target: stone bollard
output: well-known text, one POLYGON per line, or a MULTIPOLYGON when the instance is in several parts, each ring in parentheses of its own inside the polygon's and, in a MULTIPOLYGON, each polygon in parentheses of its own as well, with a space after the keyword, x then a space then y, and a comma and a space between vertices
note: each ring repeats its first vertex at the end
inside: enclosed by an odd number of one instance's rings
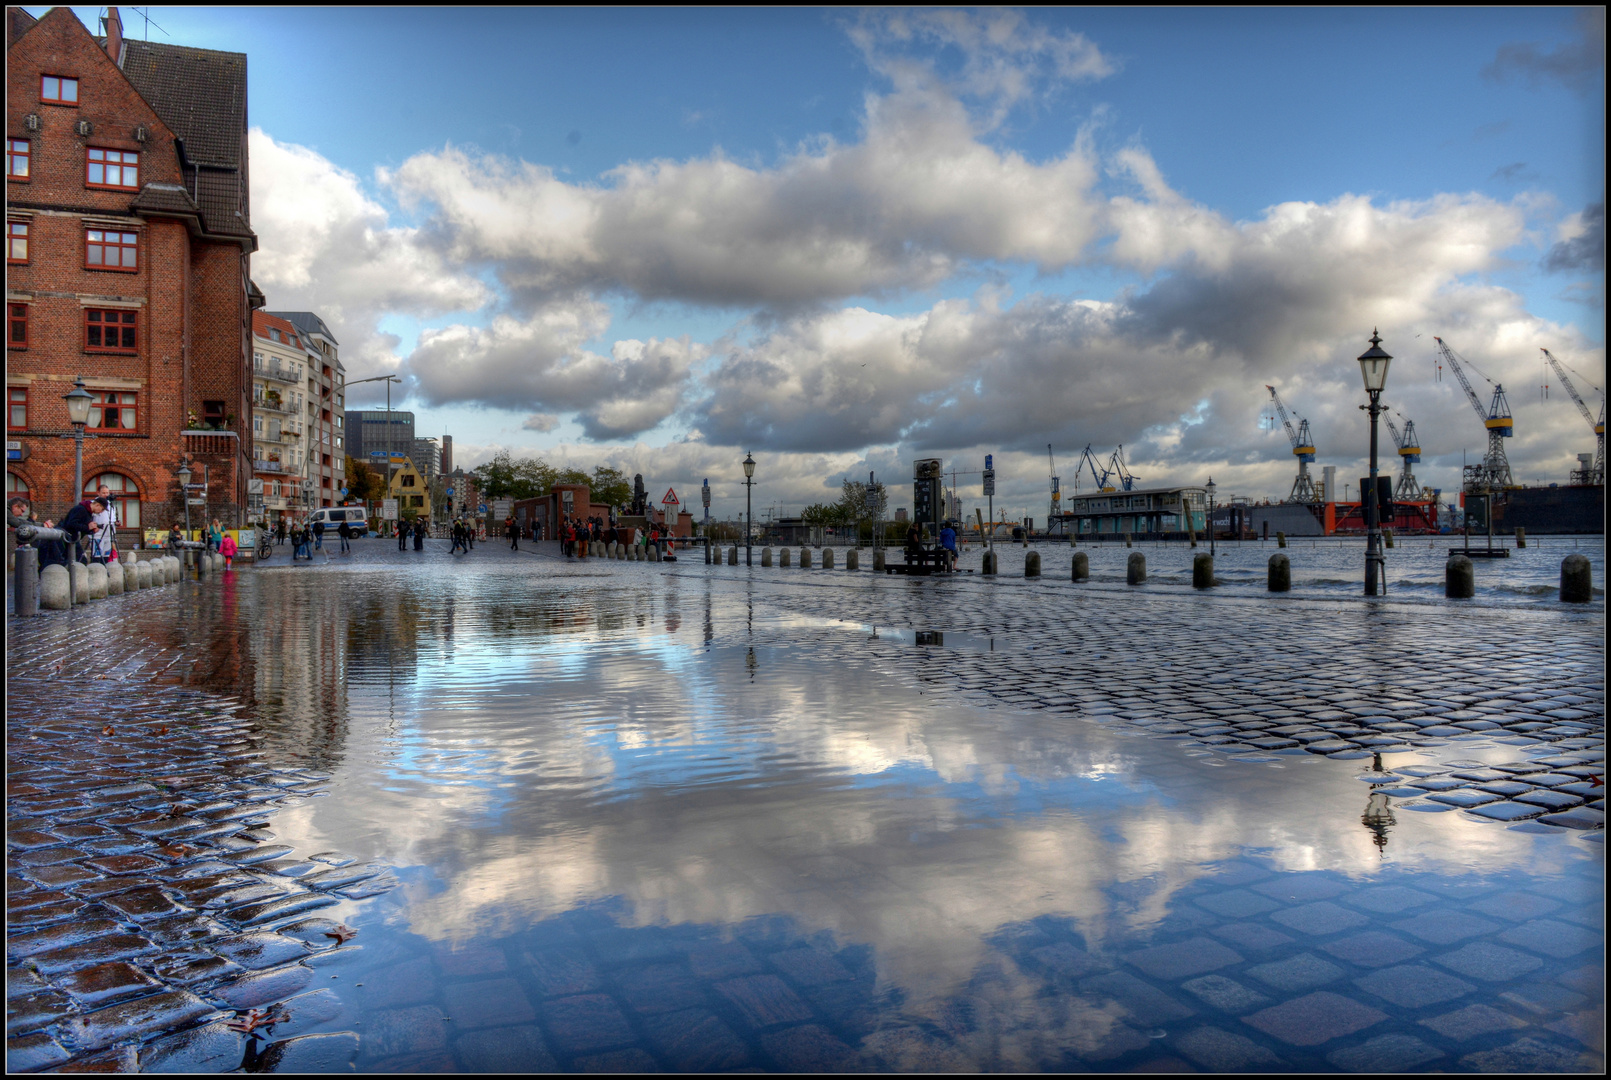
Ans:
POLYGON ((72 599, 75 605, 87 603, 91 598, 89 594, 89 581, 88 566, 75 561, 70 564, 72 599))
POLYGON ((1517 549, 1525 549, 1527 545, 1526 540, 1525 528, 1518 525, 1515 529, 1515 537, 1517 549))
POLYGON ((1068 536, 1069 546, 1072 547, 1077 546, 1077 534, 1071 532, 1068 536))
POLYGON ((887 572, 886 554, 884 549, 874 549, 873 560, 873 565, 872 569, 875 574, 882 574, 887 572))
POLYGON ((799 564, 801 569, 809 569, 812 565, 812 556, 811 551, 807 546, 802 546, 800 553, 799 564))
POLYGON ((118 563, 113 563, 106 566, 106 593, 107 597, 120 596, 124 590, 124 577, 122 566, 118 563))
POLYGON ((21 544, 15 551, 13 568, 14 614, 20 617, 37 615, 39 607, 38 550, 30 546, 21 544))
POLYGON ((182 574, 182 565, 178 556, 167 556, 163 558, 164 570, 164 584, 178 583, 182 574))
POLYGON ((832 548, 824 548, 822 551, 822 568, 826 570, 830 570, 834 569, 835 559, 832 548))
POLYGON ((859 568, 859 554, 857 549, 852 548, 847 551, 846 558, 846 571, 857 571, 859 568))
POLYGON ((1384 529, 1383 532, 1385 547, 1392 550, 1395 546, 1393 534, 1391 529, 1384 529))
POLYGON ((1025 555, 1024 576, 1027 578, 1041 576, 1041 560, 1040 553, 1032 551, 1025 555))
POLYGON ((1213 587, 1214 583, 1213 556, 1206 553, 1197 553, 1193 558, 1192 576, 1194 588, 1201 589, 1213 587))
POLYGON ((1280 554, 1273 554, 1269 561, 1267 575, 1267 587, 1270 592, 1281 592, 1290 591, 1291 585, 1291 571, 1288 557, 1280 554))
POLYGON ((1284 531, 1277 531, 1278 548, 1285 549, 1287 546, 1286 536, 1284 531))
POLYGON ((156 583, 153 579, 153 563, 149 561, 143 561, 132 565, 136 573, 137 587, 142 590, 152 588, 156 583))
POLYGON ((1132 535, 1128 532, 1124 534, 1125 544, 1126 548, 1133 548, 1132 535))
POLYGON ((791 565, 791 550, 786 547, 781 547, 779 555, 779 567, 788 569, 791 565))
POLYGON ((1127 559, 1127 583, 1132 586, 1143 584, 1146 579, 1146 562, 1144 554, 1140 552, 1134 552, 1127 559))
POLYGON ((659 548, 655 546, 649 546, 646 548, 648 561, 653 562, 661 562, 661 553, 659 548))
POLYGON ((123 592, 135 592, 141 587, 137 569, 137 564, 132 561, 122 562, 123 592))
POLYGON ((1474 569, 1472 561, 1463 555, 1451 555, 1446 565, 1446 598, 1463 599, 1472 598, 1474 594, 1474 569))
POLYGON ((38 596, 39 606, 51 610, 65 610, 70 607, 69 596, 69 573, 67 568, 56 563, 45 567, 39 576, 38 583, 39 587, 38 596))
POLYGON ((1089 579, 1089 560, 1086 552, 1076 552, 1072 558, 1071 581, 1085 581, 1089 579))
POLYGON ((768 546, 763 549, 761 557, 761 565, 765 568, 772 568, 774 560, 772 549, 768 546))
POLYGON ((992 548, 984 552, 982 559, 981 575, 996 575, 998 571, 998 556, 996 551, 992 548))
POLYGON ((712 547, 708 542, 704 546, 704 564, 709 565, 713 564, 712 551, 712 547))
POLYGON ((618 544, 617 546, 616 557, 618 561, 624 561, 627 557, 629 549, 626 544, 618 544))
POLYGON ((1563 560, 1561 567, 1560 590, 1560 600, 1564 602, 1577 603, 1587 603, 1591 601, 1593 592, 1590 561, 1585 555, 1574 553, 1563 560))
POLYGON ((738 550, 735 544, 729 550, 728 554, 727 565, 732 566, 738 565, 738 550))

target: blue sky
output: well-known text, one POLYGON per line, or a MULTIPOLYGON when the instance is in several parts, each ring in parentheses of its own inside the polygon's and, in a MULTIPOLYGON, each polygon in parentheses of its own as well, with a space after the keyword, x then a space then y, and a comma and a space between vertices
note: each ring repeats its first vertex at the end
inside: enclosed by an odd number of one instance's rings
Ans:
MULTIPOLYGON (((1186 482, 1212 467, 1254 496, 1285 491, 1289 458, 1255 427, 1264 381, 1288 386, 1347 473, 1361 445, 1346 365, 1371 327, 1420 352, 1400 354, 1407 402, 1422 410, 1429 471, 1458 469, 1459 450, 1476 439, 1411 334, 1437 329, 1537 399, 1536 341, 1603 373, 1603 256, 1545 270, 1553 245, 1594 234, 1582 211, 1604 198, 1603 27, 1573 9, 1073 10, 935 14, 808 10, 150 8, 153 39, 249 53, 251 123, 286 154, 253 151, 253 216, 265 246, 253 269, 272 306, 335 310, 351 377, 402 371, 423 432, 451 431, 470 454, 504 447, 566 458, 662 463, 680 486, 746 448, 773 452, 795 502, 857 467, 895 469, 916 452, 1021 454, 1029 513, 1045 480, 1031 445, 1053 441, 1071 459, 1086 441, 1132 446, 1151 477, 1186 482), (295 223, 343 218, 379 246, 308 242, 295 223), (1315 289, 1275 316, 1255 302, 1270 284, 1315 275, 1315 289), (1269 211, 1309 203, 1338 219, 1302 240, 1269 211), (820 240, 839 255, 865 238, 842 266, 775 267, 820 240), (1370 284, 1369 259, 1341 253, 1352 232, 1379 246, 1383 282, 1370 284), (962 321, 943 347, 914 343, 953 315, 962 321), (663 160, 686 168, 674 177, 617 171, 663 160), (1340 264, 1335 312, 1319 278, 1340 264), (954 107, 968 130, 929 128, 954 107), (862 386, 849 376, 882 368, 891 378, 862 386), (979 187, 943 191, 960 169, 979 187), (1205 401, 1207 422, 1179 423, 1205 401), (1279 242, 1292 266, 1267 264, 1279 242)), ((1518 455, 1551 474, 1579 450, 1581 419, 1543 402, 1525 425, 1518 390, 1518 455)), ((143 36, 144 19, 125 8, 126 33, 143 36)))

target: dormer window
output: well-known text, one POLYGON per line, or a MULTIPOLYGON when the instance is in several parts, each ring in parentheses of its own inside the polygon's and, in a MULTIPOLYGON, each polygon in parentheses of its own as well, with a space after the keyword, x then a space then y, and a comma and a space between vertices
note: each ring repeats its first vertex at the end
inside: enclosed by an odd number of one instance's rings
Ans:
POLYGON ((271 341, 278 343, 282 342, 281 334, 278 328, 270 327, 268 332, 271 341))
POLYGON ((74 106, 78 105, 78 79, 44 74, 42 78, 41 100, 45 103, 74 106))

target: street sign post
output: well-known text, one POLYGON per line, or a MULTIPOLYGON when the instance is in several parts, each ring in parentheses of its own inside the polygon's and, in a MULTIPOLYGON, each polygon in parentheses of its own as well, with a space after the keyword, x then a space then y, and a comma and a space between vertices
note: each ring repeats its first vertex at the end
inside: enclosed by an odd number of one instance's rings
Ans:
POLYGON ((398 517, 398 510, 397 499, 393 498, 387 498, 382 500, 382 511, 381 516, 383 520, 395 521, 398 517))
POLYGON ((989 501, 989 512, 992 523, 991 537, 993 541, 994 524, 993 511, 993 497, 995 489, 995 472, 993 468, 993 455, 987 454, 985 461, 985 468, 983 472, 983 492, 989 501))

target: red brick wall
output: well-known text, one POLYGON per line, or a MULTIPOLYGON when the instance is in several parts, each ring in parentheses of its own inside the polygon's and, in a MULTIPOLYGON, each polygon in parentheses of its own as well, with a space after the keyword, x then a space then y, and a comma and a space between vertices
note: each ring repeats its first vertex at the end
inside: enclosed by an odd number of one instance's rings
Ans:
MULTIPOLYGON (((85 187, 86 150, 89 146, 140 152, 140 182, 184 183, 173 136, 68 9, 57 7, 8 50, 7 136, 31 140, 31 176, 25 181, 7 178, 8 219, 29 221, 30 263, 8 266, 8 299, 29 304, 30 341, 27 349, 8 349, 7 383, 30 389, 27 430, 8 432, 8 440, 24 443, 29 457, 7 467, 26 482, 41 513, 56 519, 73 503, 73 441, 57 436, 72 432, 62 398, 78 375, 93 389, 136 390, 139 422, 133 433, 108 434, 84 441, 84 477, 118 471, 139 484, 145 527, 164 525, 184 513, 174 471, 188 450, 182 432, 190 409, 201 415, 203 399, 225 400, 237 433, 250 435, 249 314, 245 285, 248 263, 240 244, 200 239, 181 220, 134 217, 129 210, 137 193, 85 187), (83 310, 97 304, 134 305, 139 315, 139 347, 135 356, 86 352, 83 310), (139 235, 139 269, 133 273, 85 268, 85 217, 139 235), (44 73, 79 79, 77 108, 40 103, 40 78, 44 73), (90 136, 76 134, 78 121, 90 122, 90 136), (144 144, 133 138, 136 126, 148 131, 144 144), (39 116, 38 131, 26 127, 29 114, 39 116)), ((237 523, 246 500, 250 443, 192 440, 191 452, 228 445, 240 450, 196 457, 194 482, 202 481, 201 462, 208 463, 210 506, 195 512, 237 523)))

